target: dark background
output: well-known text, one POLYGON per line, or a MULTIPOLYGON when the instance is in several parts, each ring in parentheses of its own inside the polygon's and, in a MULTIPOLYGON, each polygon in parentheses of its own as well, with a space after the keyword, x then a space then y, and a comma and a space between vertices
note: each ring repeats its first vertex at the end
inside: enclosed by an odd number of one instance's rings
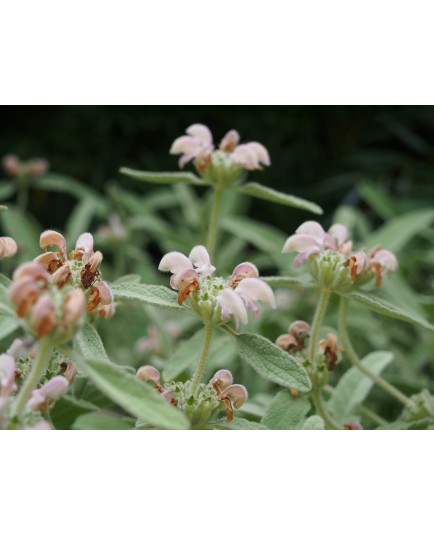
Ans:
MULTIPOLYGON (((0 155, 15 153, 21 158, 44 157, 51 162, 51 170, 69 175, 101 191, 114 179, 139 192, 145 192, 152 187, 121 176, 118 172, 120 165, 155 171, 177 170, 177 158, 168 154, 170 143, 195 121, 211 127, 216 145, 230 127, 240 131, 242 141, 259 141, 268 148, 273 166, 254 175, 254 180, 288 193, 305 197, 318 203, 324 208, 326 224, 334 208, 343 203, 356 205, 367 210, 356 186, 366 179, 379 184, 384 192, 396 198, 418 198, 418 205, 430 205, 434 198, 434 106, 283 106, 252 107, 204 106, 1 106, 0 111, 0 155)), ((65 196, 52 198, 48 192, 33 193, 32 211, 45 226, 63 226, 66 213, 73 206, 73 199, 65 196)), ((283 229, 288 229, 290 216, 294 225, 306 219, 306 213, 279 208, 274 205, 253 201, 250 210, 256 217, 283 229)))

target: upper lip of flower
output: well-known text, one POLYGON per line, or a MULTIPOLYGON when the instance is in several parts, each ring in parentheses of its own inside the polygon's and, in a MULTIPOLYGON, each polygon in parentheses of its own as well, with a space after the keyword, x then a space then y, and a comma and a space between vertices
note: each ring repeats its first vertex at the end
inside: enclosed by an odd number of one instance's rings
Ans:
POLYGON ((192 249, 188 257, 181 253, 176 251, 170 252, 163 256, 160 262, 158 269, 165 272, 169 271, 174 275, 171 279, 171 287, 177 289, 177 282, 183 273, 193 269, 197 274, 201 274, 205 276, 210 275, 215 271, 215 267, 211 263, 208 252, 203 245, 198 245, 192 249))

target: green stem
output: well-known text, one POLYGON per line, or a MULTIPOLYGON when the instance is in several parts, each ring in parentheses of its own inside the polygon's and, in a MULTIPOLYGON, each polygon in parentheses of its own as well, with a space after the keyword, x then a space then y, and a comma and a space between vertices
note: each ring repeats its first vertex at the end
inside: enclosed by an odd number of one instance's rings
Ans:
POLYGON ((191 391, 194 395, 200 382, 208 353, 213 332, 213 327, 211 324, 205 326, 205 336, 203 344, 202 351, 201 355, 192 379, 192 386, 191 391))
POLYGON ((323 418, 325 424, 327 429, 343 429, 332 417, 328 411, 323 401, 321 391, 316 389, 314 389, 311 394, 313 400, 316 408, 317 413, 323 418))
POLYGON ((368 408, 362 405, 360 408, 360 413, 375 423, 381 426, 387 426, 389 423, 379 415, 368 408))
POLYGON ((309 344, 308 354, 309 362, 313 363, 315 359, 316 346, 319 334, 319 333, 327 306, 330 295, 330 290, 323 288, 321 292, 315 313, 312 323, 309 344))
POLYGON ((13 412, 13 417, 20 417, 29 398, 33 389, 35 389, 40 379, 46 370, 53 346, 51 339, 48 337, 44 337, 39 342, 39 346, 37 354, 34 359, 32 368, 23 385, 17 397, 15 406, 13 412))
POLYGON ((346 328, 346 324, 347 308, 348 302, 346 298, 342 297, 341 298, 339 317, 339 329, 341 338, 345 349, 345 353, 349 358, 354 367, 358 369, 373 381, 377 385, 405 406, 406 406, 411 402, 410 399, 399 390, 384 379, 376 374, 366 367, 361 362, 352 345, 346 328))
POLYGON ((207 242, 207 249, 211 259, 213 258, 215 250, 216 241, 218 228, 218 223, 223 190, 220 186, 215 186, 213 192, 212 209, 211 216, 208 233, 207 242))

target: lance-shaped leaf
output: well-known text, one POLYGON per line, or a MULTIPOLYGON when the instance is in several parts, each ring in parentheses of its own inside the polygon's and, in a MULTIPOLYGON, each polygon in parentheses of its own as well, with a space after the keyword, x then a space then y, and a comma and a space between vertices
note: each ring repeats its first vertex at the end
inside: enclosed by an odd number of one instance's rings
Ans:
POLYGON ((123 167, 118 171, 123 174, 141 181, 159 184, 190 184, 200 186, 205 185, 204 181, 191 172, 152 172, 136 170, 124 167, 123 167))
MULTIPOLYGON (((357 417, 359 408, 373 386, 373 381, 357 368, 351 367, 342 377, 333 392, 332 396, 328 402, 328 406, 334 417, 337 421, 343 424, 352 418, 357 417)), ((393 353, 384 351, 377 351, 369 354, 362 359, 362 363, 372 372, 378 375, 393 360, 393 353)))
POLYGON ((293 388, 301 392, 308 392, 311 388, 311 383, 305 369, 291 356, 282 350, 266 338, 256 334, 245 333, 243 334, 235 335, 236 346, 240 357, 250 365, 264 378, 284 387, 293 388))
POLYGON ((304 287, 302 288, 311 287, 316 287, 317 285, 309 274, 304 274, 298 277, 282 276, 271 276, 261 277, 261 279, 267 283, 270 287, 275 288, 291 288, 304 287))
POLYGON ((214 429, 221 430, 267 430, 268 428, 264 424, 256 422, 241 418, 234 418, 230 423, 224 418, 218 420, 212 425, 214 429))
POLYGON ((85 358, 108 360, 108 357, 102 341, 97 331, 92 324, 86 323, 80 331, 75 335, 74 342, 74 349, 78 351, 85 358))
POLYGON ((147 384, 130 373, 111 362, 98 359, 76 359, 77 363, 80 372, 85 374, 98 388, 112 400, 136 418, 141 419, 156 427, 171 429, 188 429, 189 421, 183 413, 171 405, 158 393, 147 384))
POLYGON ((434 325, 431 324, 417 313, 404 305, 406 304, 398 305, 394 304, 382 298, 380 298, 373 294, 358 292, 353 292, 347 295, 348 299, 358 303, 380 314, 418 325, 434 332, 434 325))
POLYGON ((323 211, 319 205, 304 199, 274 190, 274 189, 267 187, 255 182, 249 182, 237 188, 236 191, 243 194, 249 195, 253 197, 288 206, 295 208, 305 210, 317 214, 322 214, 323 211))
POLYGON ((287 389, 278 393, 274 398, 264 417, 261 422, 270 429, 277 430, 286 430, 298 428, 301 422, 310 409, 310 401, 305 397, 293 397, 287 389))
POLYGON ((110 285, 112 291, 115 298, 122 300, 137 300, 148 304, 166 308, 179 309, 185 309, 177 303, 177 293, 164 286, 153 285, 149 285, 137 283, 121 282, 123 283, 114 283, 110 285))
POLYGON ((20 324, 18 318, 3 315, 0 307, 0 340, 1 340, 7 337, 20 327, 20 324))

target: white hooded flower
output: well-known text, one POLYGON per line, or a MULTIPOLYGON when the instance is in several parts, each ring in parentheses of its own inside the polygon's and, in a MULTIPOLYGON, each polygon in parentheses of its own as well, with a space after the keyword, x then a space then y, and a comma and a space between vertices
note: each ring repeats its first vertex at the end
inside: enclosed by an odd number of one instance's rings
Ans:
POLYGON ((271 164, 270 158, 267 149, 261 144, 257 142, 250 142, 244 144, 238 145, 231 154, 231 159, 236 163, 244 167, 249 170, 262 169, 261 165, 270 166, 271 164))
POLYGON ((174 141, 170 149, 170 154, 180 154, 182 155, 179 160, 179 166, 181 169, 190 161, 195 158, 204 163, 209 159, 214 148, 212 135, 209 129, 205 125, 199 124, 194 124, 189 127, 186 130, 187 135, 181 136, 174 141))
POLYGON ((240 323, 244 325, 248 323, 248 319, 247 310, 243 300, 232 288, 225 288, 217 296, 216 300, 221 309, 221 316, 224 321, 228 320, 232 317, 238 330, 240 323))
POLYGON ((39 389, 33 390, 31 397, 27 404, 29 408, 35 411, 39 410, 41 406, 47 402, 56 400, 68 391, 69 384, 68 380, 63 376, 55 376, 49 380, 39 389))
POLYGON ((258 301, 262 301, 272 308, 276 308, 275 298, 272 290, 266 282, 256 278, 245 278, 236 287, 235 291, 243 300, 247 309, 252 311, 255 319, 257 317, 260 311, 258 301))
POLYGON ((201 245, 197 245, 191 251, 189 257, 188 257, 181 253, 176 251, 168 253, 161 259, 158 269, 164 272, 170 271, 173 274, 170 281, 171 287, 179 291, 179 282, 187 277, 194 276, 194 272, 206 276, 210 275, 215 271, 215 267, 211 265, 210 257, 205 247, 201 245))

